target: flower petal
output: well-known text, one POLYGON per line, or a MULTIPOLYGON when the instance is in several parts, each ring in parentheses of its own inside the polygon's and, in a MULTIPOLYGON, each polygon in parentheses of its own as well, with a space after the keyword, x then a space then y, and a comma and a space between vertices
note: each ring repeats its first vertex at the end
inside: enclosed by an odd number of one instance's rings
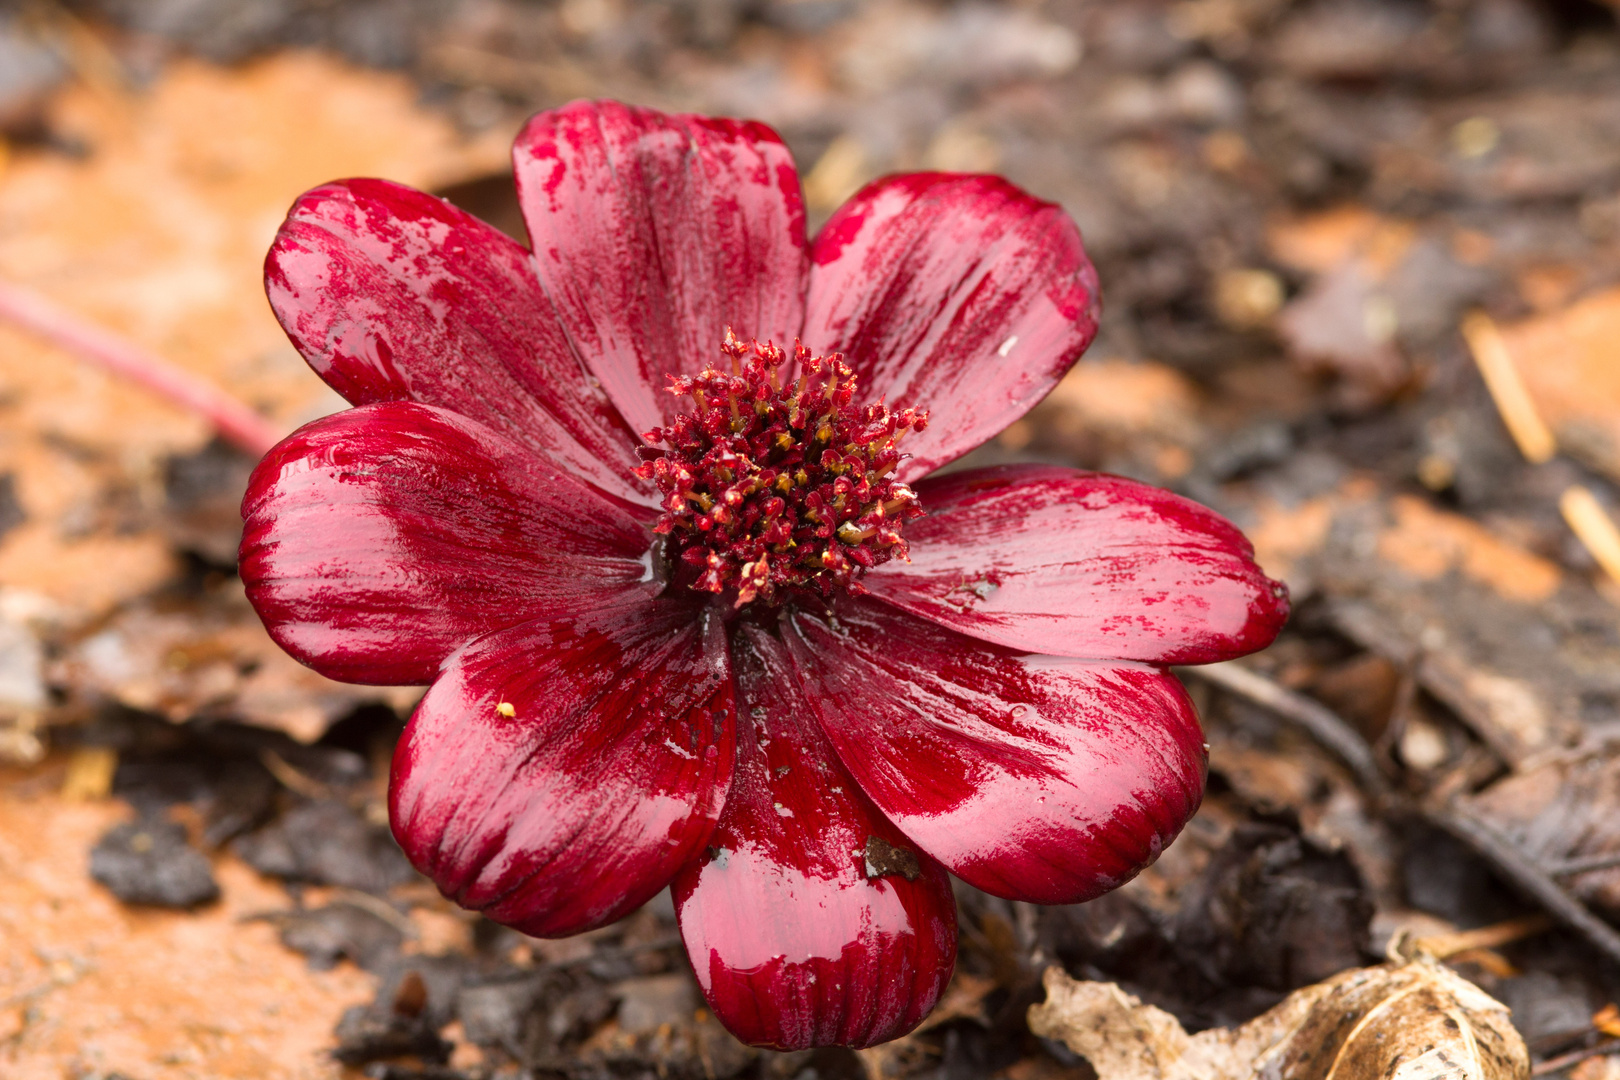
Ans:
POLYGON ((644 595, 649 532, 602 495, 545 458, 458 414, 414 403, 386 403, 341 412, 307 425, 274 448, 253 472, 243 506, 245 526, 239 569, 250 599, 275 640, 298 660, 337 680, 380 684, 430 683, 448 654, 484 632, 536 618, 557 617, 625 595, 644 595))
POLYGON ((607 924, 647 901, 703 846, 720 814, 734 761, 735 702, 722 629, 704 619, 697 605, 661 600, 615 604, 551 624, 527 623, 481 638, 457 656, 421 702, 396 749, 389 794, 395 836, 413 863, 457 903, 533 936, 564 936, 607 924))
POLYGON ((917 615, 978 638, 1020 650, 1058 655, 1187 664, 1226 660, 1264 648, 1274 639, 1289 615, 1288 591, 1255 566, 1251 545, 1235 526, 1205 507, 1164 490, 1120 477, 1049 466, 1015 465, 964 471, 920 482, 915 487, 927 516, 906 525, 911 561, 885 563, 862 580, 874 595, 917 615))
POLYGON ((897 1037, 914 1027, 932 1008, 950 977, 955 955, 955 903, 944 868, 913 847, 863 796, 812 719, 781 640, 750 627, 733 639, 739 706, 737 769, 727 804, 705 855, 682 871, 673 884, 677 912, 690 959, 709 1003, 726 1026, 743 1041, 785 1050, 837 1044, 862 1047, 897 1037))
POLYGON ((787 343, 802 326, 807 261, 803 201, 790 153, 773 131, 758 123, 653 112, 612 102, 578 102, 534 116, 516 140, 513 153, 520 202, 534 248, 538 272, 574 342, 621 412, 639 433, 670 422, 678 402, 667 390, 667 374, 693 373, 722 360, 719 348, 728 325, 741 337, 787 343))
POLYGON ((1019 654, 974 640, 865 599, 837 604, 832 620, 796 613, 784 635, 813 710, 844 762, 870 798, 908 837, 968 883, 997 896, 1048 904, 1081 902, 1121 884, 1154 860, 1192 815, 1201 800, 1205 757, 1200 729, 1187 695, 1170 673, 1154 666, 1019 654))
POLYGON ((925 173, 890 177, 867 186, 834 214, 815 239, 803 341, 816 352, 843 351, 870 398, 886 396, 889 406, 929 408, 930 426, 905 444, 913 457, 901 465, 900 479, 910 481, 965 453, 1002 430, 1046 395, 1090 343, 1098 328, 1097 279, 1073 222, 1061 208, 1038 200, 996 176, 925 173))
POLYGON ((584 372, 534 274, 529 253, 512 239, 441 199, 385 180, 357 179, 317 187, 295 202, 266 259, 266 287, 272 308, 296 347, 327 383, 354 405, 406 400, 444 407, 466 415, 523 444, 544 450, 604 490, 644 503, 654 498, 632 478, 635 438, 584 372))

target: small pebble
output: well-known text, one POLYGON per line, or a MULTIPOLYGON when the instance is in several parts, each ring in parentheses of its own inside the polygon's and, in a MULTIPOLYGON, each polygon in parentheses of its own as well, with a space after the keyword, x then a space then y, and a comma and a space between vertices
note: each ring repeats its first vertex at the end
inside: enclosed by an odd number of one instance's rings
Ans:
POLYGON ((174 908, 188 908, 215 901, 221 895, 207 858, 188 845, 184 827, 165 821, 143 820, 116 826, 102 837, 90 854, 90 875, 125 903, 174 908))

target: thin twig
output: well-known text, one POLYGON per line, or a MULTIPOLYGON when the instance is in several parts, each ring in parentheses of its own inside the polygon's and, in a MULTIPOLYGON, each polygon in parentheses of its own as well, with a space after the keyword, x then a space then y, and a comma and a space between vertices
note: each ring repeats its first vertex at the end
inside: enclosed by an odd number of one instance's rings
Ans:
POLYGON ((1560 1071, 1590 1058, 1620 1052, 1620 1038, 1591 1047, 1567 1053, 1542 1062, 1531 1068, 1531 1077, 1537 1077, 1560 1071))
POLYGON ((313 800, 322 800, 334 798, 336 794, 331 787, 299 771, 278 754, 267 748, 262 748, 258 756, 261 762, 277 781, 294 793, 313 800))
POLYGON ((420 939, 420 929, 411 919, 385 900, 359 890, 339 886, 332 892, 331 903, 342 903, 370 914, 398 929, 407 940, 420 939))
POLYGON ((205 417, 226 440, 258 458, 280 441, 284 434, 253 409, 213 385, 88 322, 33 291, 0 280, 0 321, 9 321, 88 362, 137 382, 170 402, 205 417))
POLYGON ((1548 874, 1557 877, 1570 876, 1597 870, 1609 869, 1620 866, 1620 851, 1549 862, 1543 867, 1548 874))
POLYGON ((1515 845, 1479 819, 1452 808, 1428 807, 1422 812, 1428 820, 1463 842, 1483 857, 1512 884, 1535 900, 1555 918, 1579 933, 1614 961, 1620 964, 1620 933, 1596 916, 1583 904, 1572 896, 1515 845))
POLYGON ((1233 662, 1224 662, 1185 669, 1187 673, 1206 680, 1299 725, 1320 744, 1340 758, 1368 791, 1381 795, 1387 793, 1388 785, 1366 740, 1350 725, 1331 710, 1311 698, 1288 689, 1246 667, 1233 662))
POLYGON ((536 966, 536 971, 556 971, 565 970, 599 960, 625 958, 631 958, 648 953, 662 951, 681 946, 683 939, 678 935, 668 935, 631 945, 620 944, 604 946, 587 954, 566 960, 546 962, 536 966))
POLYGON ((239 923, 264 922, 282 925, 339 905, 365 912, 395 928, 408 940, 419 940, 422 932, 406 913, 402 913, 386 900, 363 892, 345 887, 337 887, 332 892, 327 903, 322 908, 299 908, 249 912, 236 918, 239 923))

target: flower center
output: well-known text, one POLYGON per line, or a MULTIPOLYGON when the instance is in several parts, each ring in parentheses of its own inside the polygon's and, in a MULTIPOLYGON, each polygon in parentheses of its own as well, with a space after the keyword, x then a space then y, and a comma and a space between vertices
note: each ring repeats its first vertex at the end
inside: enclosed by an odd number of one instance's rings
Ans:
POLYGON ((796 343, 793 353, 798 379, 784 387, 778 376, 788 354, 776 345, 736 339, 728 327, 720 352, 729 359, 729 374, 710 367, 694 377, 670 376, 670 392, 691 399, 695 408, 677 417, 670 426, 645 433, 638 476, 654 481, 664 496, 655 532, 666 535, 667 553, 675 561, 677 579, 695 590, 722 593, 735 588, 737 608, 757 599, 773 605, 787 588, 813 587, 826 597, 837 587, 862 594, 859 576, 894 557, 908 559, 902 524, 922 514, 914 491, 891 476, 904 455, 897 448, 906 434, 926 428, 928 412, 911 408, 891 412, 883 403, 853 406, 857 379, 838 353, 820 358, 796 343))

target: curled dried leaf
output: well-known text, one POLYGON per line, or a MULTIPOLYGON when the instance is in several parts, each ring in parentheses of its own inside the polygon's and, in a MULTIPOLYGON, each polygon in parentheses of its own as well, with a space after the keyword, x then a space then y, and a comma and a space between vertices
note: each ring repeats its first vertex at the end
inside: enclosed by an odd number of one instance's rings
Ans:
POLYGON ((1237 1029, 1212 1029, 1190 1036, 1173 1016, 1126 993, 1114 984, 1075 981, 1055 967, 1046 972, 1047 1002, 1030 1007, 1029 1023, 1036 1035, 1060 1040, 1090 1061, 1101 1080, 1354 1080, 1373 1076, 1387 1080, 1522 1080, 1529 1075, 1529 1054, 1504 1005, 1429 957, 1349 971, 1292 993, 1278 1006, 1237 1029))

